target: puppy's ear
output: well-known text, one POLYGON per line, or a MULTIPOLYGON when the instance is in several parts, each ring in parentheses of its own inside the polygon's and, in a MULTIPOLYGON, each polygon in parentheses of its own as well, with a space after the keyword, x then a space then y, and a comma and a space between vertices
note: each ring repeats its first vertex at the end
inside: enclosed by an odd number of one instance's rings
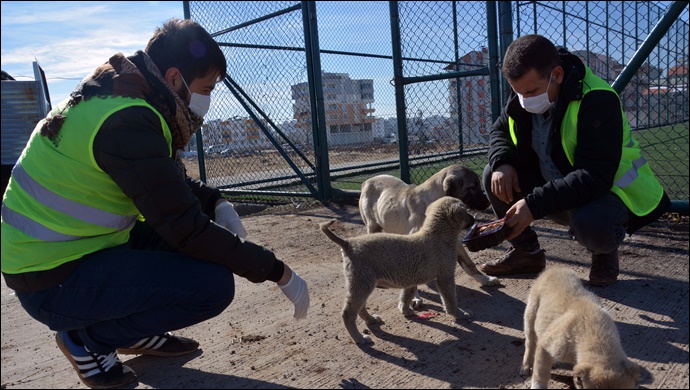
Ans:
POLYGON ((445 196, 450 196, 456 198, 460 198, 461 192, 463 185, 462 179, 461 179, 456 176, 452 175, 447 175, 443 181, 443 188, 445 196))
POLYGON ((459 199, 453 198, 453 202, 449 204, 451 215, 455 216, 461 224, 461 228, 465 229, 471 226, 475 221, 474 217, 467 211, 467 208, 459 199))

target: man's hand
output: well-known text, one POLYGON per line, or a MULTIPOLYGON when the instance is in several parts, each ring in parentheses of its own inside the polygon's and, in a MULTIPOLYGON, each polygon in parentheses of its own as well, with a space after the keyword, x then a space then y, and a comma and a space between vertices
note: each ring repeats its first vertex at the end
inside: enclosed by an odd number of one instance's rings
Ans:
POLYGON ((309 294, 306 282, 298 276, 296 272, 292 271, 286 264, 283 276, 281 278, 277 283, 281 290, 294 305, 295 309, 293 316, 298 320, 307 318, 308 310, 310 303, 309 294))
POLYGON ((508 204, 513 202, 515 193, 521 193, 519 185, 517 172, 513 166, 506 164, 502 164, 492 173, 491 182, 491 191, 502 201, 508 204))
POLYGON ((231 231, 241 238, 246 239, 247 233, 241 222, 239 217, 232 204, 224 200, 218 203, 215 208, 215 222, 231 231))
POLYGON ((533 214, 531 212, 524 199, 521 199, 514 204, 506 213, 505 217, 506 221, 505 223, 510 229, 509 233, 505 240, 511 240, 516 237, 526 229, 534 220, 533 214))

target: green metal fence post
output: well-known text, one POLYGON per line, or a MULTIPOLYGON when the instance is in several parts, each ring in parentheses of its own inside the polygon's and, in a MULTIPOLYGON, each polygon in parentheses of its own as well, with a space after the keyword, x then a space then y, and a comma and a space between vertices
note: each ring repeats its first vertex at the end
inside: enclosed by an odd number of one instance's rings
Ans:
POLYGON ((406 121, 406 112, 404 90, 401 44, 398 5, 398 1, 389 1, 392 42, 392 50, 394 69, 394 79, 396 106, 396 112, 398 127, 398 145, 400 157, 400 179, 407 183, 410 184, 410 176, 408 146, 408 139, 406 121))
MULTIPOLYGON (((502 62, 505 53, 508 47, 513 42, 513 34, 512 13, 511 2, 507 1, 498 1, 499 26, 500 30, 500 50, 498 63, 502 62)), ((510 95, 511 87, 503 77, 500 77, 502 88, 502 102, 505 103, 510 95)), ((518 11, 518 18, 519 16, 519 9, 518 11)))
MULTIPOLYGON (((459 151, 460 155, 462 155, 464 151, 464 145, 463 132, 461 102, 461 84, 460 77, 456 76, 455 80, 456 86, 455 91, 455 95, 457 123, 459 151)), ((458 74, 460 65, 458 29, 457 14, 457 1, 453 1, 453 15, 454 37, 454 46, 455 62, 454 71, 458 74)))
POLYGON ((314 146, 317 185, 320 200, 329 199, 332 195, 326 126, 325 119, 324 97, 323 92, 316 12, 316 5, 314 1, 302 1, 302 8, 307 65, 308 81, 310 93, 313 138, 314 146))
POLYGON ((501 110, 500 87, 500 80, 497 67, 498 61, 498 34, 496 1, 486 1, 487 15, 487 33, 488 39, 489 65, 489 75, 491 95, 491 106, 492 124, 497 120, 500 115, 501 110))

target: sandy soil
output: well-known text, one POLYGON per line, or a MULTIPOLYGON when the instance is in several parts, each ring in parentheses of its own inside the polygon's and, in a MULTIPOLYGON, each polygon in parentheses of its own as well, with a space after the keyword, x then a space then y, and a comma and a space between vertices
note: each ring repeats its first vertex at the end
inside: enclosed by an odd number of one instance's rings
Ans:
MULTIPOLYGON (((533 277, 502 277, 500 286, 482 287, 457 267, 456 280, 460 307, 474 313, 471 322, 454 323, 443 311, 433 283, 419 288, 426 303, 420 314, 431 310, 440 314, 428 319, 403 317, 396 307, 398 291, 377 289, 368 301, 369 311, 380 314, 386 323, 368 328, 358 319, 359 328, 370 334, 375 344, 365 348, 353 344, 343 326, 340 314, 345 292, 339 248, 318 230, 318 223, 334 218, 339 221, 332 226, 340 236, 363 235, 363 226, 356 206, 306 202, 271 208, 243 218, 250 239, 272 249, 310 284, 311 307, 307 321, 294 321, 292 306, 273 283, 255 284, 237 277, 236 299, 227 310, 216 318, 176 332, 199 341, 202 349, 193 355, 174 358, 120 356, 138 374, 137 388, 529 388, 529 379, 517 375, 524 350, 522 316, 533 277)), ((688 220, 668 216, 626 239, 621 248, 621 275, 618 284, 604 288, 593 288, 615 319, 626 354, 643 368, 642 388, 688 388, 688 220)), ((54 333, 28 316, 2 280, 2 389, 27 388, 85 388, 55 344, 54 333)), ((585 250, 568 236, 563 228, 546 220, 534 223, 547 255, 547 266, 562 265, 573 268, 586 280, 590 262, 585 250)), ((551 388, 571 388, 570 366, 560 364, 552 370, 551 388)), ((499 256, 507 247, 506 243, 471 255, 477 264, 499 256)), ((476 213, 477 221, 491 221, 492 214, 476 213)))

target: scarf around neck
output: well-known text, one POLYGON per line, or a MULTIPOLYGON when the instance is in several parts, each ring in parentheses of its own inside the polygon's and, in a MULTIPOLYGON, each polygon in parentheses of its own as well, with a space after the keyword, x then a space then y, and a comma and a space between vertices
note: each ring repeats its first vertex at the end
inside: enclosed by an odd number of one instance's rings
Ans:
MULTIPOLYGON (((118 96, 143 99, 157 110, 163 116, 171 131, 173 156, 178 160, 177 151, 185 147, 196 130, 200 128, 203 122, 203 118, 193 113, 176 92, 171 89, 150 57, 144 51, 138 51, 132 56, 126 57, 121 53, 114 55, 104 64, 100 66, 89 76, 85 77, 70 95, 70 99, 65 108, 74 106, 82 100, 88 100, 94 97, 102 98, 118 96)), ((58 134, 65 119, 61 112, 48 116, 41 130, 41 135, 54 139, 58 134)))

